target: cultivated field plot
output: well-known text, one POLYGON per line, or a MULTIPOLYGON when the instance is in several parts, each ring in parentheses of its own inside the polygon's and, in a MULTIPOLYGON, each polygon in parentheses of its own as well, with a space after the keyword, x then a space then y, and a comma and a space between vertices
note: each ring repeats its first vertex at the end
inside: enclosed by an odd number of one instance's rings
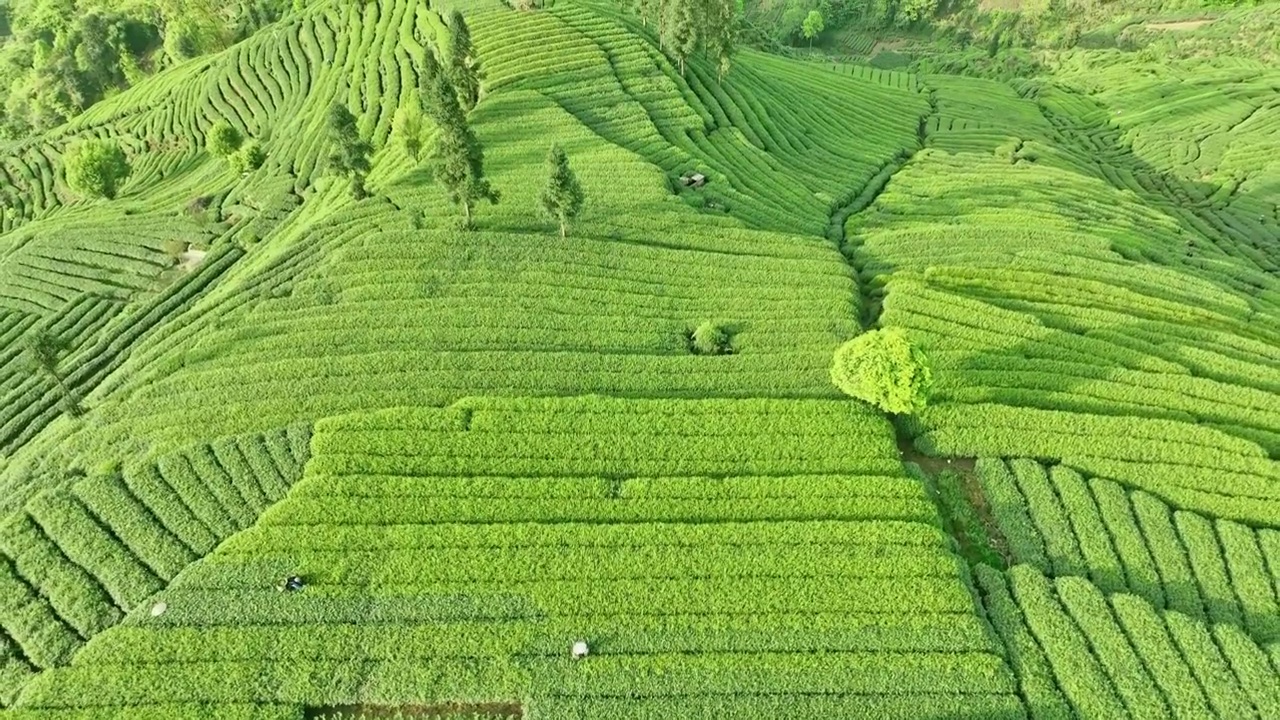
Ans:
MULTIPOLYGON (((560 0, 520 11, 494 0, 308 0, 219 52, 185 60, 111 95, 62 127, 0 144, 0 720, 310 720, 361 715, 529 720, 1280 718, 1280 105, 1275 70, 1220 31, 1221 52, 1161 60, 1162 50, 1049 50, 1034 76, 1009 81, 796 60, 739 45, 719 56, 705 27, 692 40, 673 29, 688 0, 670 0, 662 17, 605 0, 560 0), (895 336, 931 373, 928 401, 907 414, 842 393, 832 354, 851 340, 895 336), (76 145, 93 138, 117 144, 132 167, 113 200, 73 191, 67 168, 76 145), (437 163, 472 132, 484 178, 501 194, 462 213, 449 174, 481 168, 477 154, 437 163), (554 142, 581 187, 582 209, 567 220, 546 211, 554 142), (241 165, 216 151, 214 127, 261 150, 260 165, 241 165), (478 99, 459 121, 444 111, 469 72, 477 72, 478 99), (368 173, 344 167, 344 153, 367 140, 368 173), (426 73, 430 52, 448 84, 426 73)), ((855 58, 884 40, 844 31, 855 58)), ((867 373, 883 385, 926 373, 867 373)))
POLYGON ((869 212, 850 221, 853 258, 869 291, 884 298, 880 323, 911 328, 943 369, 935 404, 910 420, 909 429, 926 452, 946 455, 1029 457, 1062 461, 1078 469, 1145 488, 1185 508, 1248 522, 1269 523, 1280 513, 1278 379, 1280 327, 1275 320, 1275 281, 1251 294, 1226 289, 1213 280, 1230 267, 1162 267, 1140 258, 1168 258, 1177 246, 1175 224, 1100 182, 1051 168, 925 150, 900 172, 869 212), (917 201, 922 192, 935 199, 926 206, 917 201))
POLYGON ((637 395, 826 396, 834 394, 826 377, 828 358, 840 340, 855 334, 856 291, 848 268, 831 247, 753 232, 728 231, 715 244, 676 234, 667 240, 688 247, 668 248, 585 237, 563 240, 521 234, 412 230, 401 215, 351 213, 340 222, 313 231, 313 242, 325 243, 323 260, 286 285, 287 294, 220 316, 220 325, 171 355, 182 369, 139 389, 113 412, 133 435, 164 442, 257 430, 350 410, 407 404, 442 404, 470 393, 533 394, 592 391, 637 395), (708 319, 733 327, 733 353, 715 358, 690 354, 687 333, 708 319), (186 410, 210 393, 221 401, 197 418, 186 410), (371 221, 400 224, 371 231, 371 221))
POLYGON ((22 707, 123 706, 259 703, 318 705, 447 701, 527 703, 528 717, 812 717, 816 714, 876 717, 949 717, 962 707, 989 717, 1020 715, 1011 676, 977 613, 961 561, 950 551, 932 503, 919 484, 903 475, 889 425, 874 414, 842 401, 657 401, 590 399, 468 400, 447 409, 384 411, 327 418, 317 425, 304 478, 284 500, 154 597, 168 606, 158 618, 144 608, 89 643, 71 668, 44 674, 26 687, 22 707), (289 573, 307 580, 302 591, 281 594, 272 585, 289 573), (579 664, 568 657, 575 639, 587 640, 593 656, 579 664))

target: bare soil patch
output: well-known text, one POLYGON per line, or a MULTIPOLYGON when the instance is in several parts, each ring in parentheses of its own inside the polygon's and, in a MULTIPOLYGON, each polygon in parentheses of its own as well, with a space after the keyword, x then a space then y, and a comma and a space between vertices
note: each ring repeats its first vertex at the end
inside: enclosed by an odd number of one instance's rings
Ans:
POLYGON ((910 438, 906 437, 905 433, 898 433, 898 446, 904 463, 909 462, 917 463, 928 475, 933 476, 945 469, 964 474, 973 474, 976 461, 972 458, 938 458, 925 455, 916 450, 910 438))
POLYGON ((207 255, 207 251, 192 249, 188 249, 180 254, 178 258, 179 262, 179 267, 186 272, 191 272, 202 263, 207 255))

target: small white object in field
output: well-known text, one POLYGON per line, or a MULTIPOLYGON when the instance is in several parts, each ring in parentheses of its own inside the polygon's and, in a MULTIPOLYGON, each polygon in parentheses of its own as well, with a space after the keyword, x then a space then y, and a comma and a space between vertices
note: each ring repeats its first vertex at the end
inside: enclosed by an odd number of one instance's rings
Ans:
POLYGON ((154 604, 149 613, 154 617, 158 617, 167 611, 167 603, 162 601, 154 604))
POLYGON ((587 656, 589 652, 588 644, 584 641, 579 640, 574 643, 571 650, 572 658, 576 660, 581 659, 587 656))

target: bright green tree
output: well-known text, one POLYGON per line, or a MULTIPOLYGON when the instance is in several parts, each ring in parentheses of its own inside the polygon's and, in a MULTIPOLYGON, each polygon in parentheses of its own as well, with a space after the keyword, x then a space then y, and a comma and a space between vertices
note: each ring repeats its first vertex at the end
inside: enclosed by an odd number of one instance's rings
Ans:
POLYGON ((115 198, 120 184, 130 173, 130 166, 124 152, 118 143, 110 140, 92 139, 80 143, 69 150, 65 159, 65 172, 68 185, 74 190, 83 194, 111 199, 115 198))
POLYGON ((418 91, 410 90, 408 102, 397 110, 393 120, 393 133, 399 140, 406 153, 416 161, 420 159, 424 132, 422 102, 418 91))
POLYGON ((823 31, 825 26, 824 19, 820 11, 816 10, 811 10, 806 16, 802 24, 802 32, 805 38, 809 40, 812 49, 813 39, 823 31))
POLYGON ((210 153, 220 157, 227 157, 239 149, 243 140, 242 134, 226 120, 220 120, 213 125, 206 134, 206 145, 210 153))
POLYGON ((731 348, 729 334, 724 328, 710 321, 701 323, 691 334, 690 339, 692 350, 698 355, 715 355, 728 354, 731 348))
POLYGON ((458 96, 459 103, 464 111, 468 112, 473 109, 478 102, 480 89, 479 66, 472 44, 469 29, 461 12, 455 10, 450 14, 449 53, 449 65, 448 76, 458 96))
POLYGON ((888 328, 867 332, 843 344, 835 352, 831 375, 834 384, 846 394, 867 402, 887 412, 897 414, 910 414, 925 407, 932 387, 932 372, 929 360, 923 351, 911 343, 905 330, 900 328, 888 328))
POLYGON ((558 222, 562 239, 566 236, 570 221, 578 215, 584 202, 584 193, 568 163, 567 156, 557 144, 553 144, 549 151, 546 162, 548 174, 548 182, 540 197, 540 205, 544 214, 558 222))
POLYGON ((356 118, 346 106, 334 103, 328 111, 327 122, 331 151, 328 158, 329 166, 336 173, 348 178, 353 197, 360 199, 368 195, 364 184, 365 178, 371 169, 372 145, 360 135, 356 118))

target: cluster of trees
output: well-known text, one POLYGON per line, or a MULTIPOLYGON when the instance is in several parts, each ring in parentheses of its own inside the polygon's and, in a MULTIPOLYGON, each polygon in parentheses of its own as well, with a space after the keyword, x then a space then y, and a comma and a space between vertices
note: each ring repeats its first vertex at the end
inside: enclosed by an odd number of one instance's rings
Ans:
POLYGON ((3 16, 0 50, 0 136, 14 138, 59 125, 108 95, 138 81, 143 75, 178 61, 220 49, 283 15, 291 0, 241 0, 233 5, 215 0, 12 0, 0 6, 3 16))
MULTIPOLYGON (((443 64, 429 47, 423 54, 420 66, 418 95, 399 110, 394 121, 396 132, 407 154, 417 161, 422 155, 426 119, 431 119, 435 132, 428 160, 434 179, 441 184, 452 203, 462 209, 464 227, 471 228, 473 210, 482 200, 496 205, 501 195, 485 175, 483 149, 468 120, 468 114, 481 99, 480 67, 464 17, 456 10, 449 16, 449 47, 443 64)), ((329 124, 332 152, 328 162, 332 170, 349 178, 353 195, 358 199, 365 196, 364 180, 371 167, 372 145, 360 135, 355 117, 345 106, 335 105, 330 109, 329 124)), ((585 197, 565 154, 558 146, 552 145, 547 158, 548 183, 538 200, 540 212, 559 223, 562 238, 567 234, 569 224, 580 212, 585 197)))
POLYGON ((243 174, 257 169, 265 162, 266 154, 260 143, 252 138, 247 141, 241 132, 224 119, 213 125, 206 135, 206 146, 210 153, 225 160, 231 170, 237 174, 243 174))
POLYGON ((689 58, 700 48, 718 64, 718 73, 721 78, 729 71, 736 42, 739 20, 736 0, 625 0, 625 4, 648 26, 652 23, 656 29, 660 45, 678 63, 682 75, 689 58))
POLYGON ((774 41, 783 44, 794 44, 803 38, 810 41, 825 29, 855 27, 868 29, 903 28, 931 20, 954 3, 946 0, 786 0, 780 13, 772 9, 770 17, 756 17, 757 24, 768 23, 768 31, 774 41))
POLYGON ((496 205, 501 194, 492 186, 484 173, 482 148, 468 121, 467 114, 479 100, 479 68, 471 44, 469 31, 461 14, 455 10, 450 19, 450 48, 447 65, 442 65, 430 50, 424 52, 420 78, 420 95, 425 115, 435 123, 436 131, 430 159, 430 164, 434 177, 444 188, 452 203, 463 209, 465 227, 471 227, 473 207, 483 200, 496 205))

